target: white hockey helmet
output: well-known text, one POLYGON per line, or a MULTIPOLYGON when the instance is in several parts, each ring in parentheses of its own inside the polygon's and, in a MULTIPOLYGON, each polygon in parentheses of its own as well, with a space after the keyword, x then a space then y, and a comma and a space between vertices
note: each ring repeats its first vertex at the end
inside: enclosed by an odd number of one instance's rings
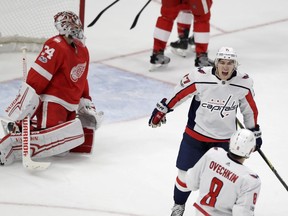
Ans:
POLYGON ((85 38, 84 35, 81 21, 79 17, 74 12, 68 11, 64 11, 57 13, 54 17, 54 24, 60 35, 65 35, 66 37, 70 36, 75 39, 82 40, 85 38))
POLYGON ((249 158, 250 154, 254 151, 256 143, 254 133, 247 129, 241 129, 239 130, 238 130, 232 135, 230 139, 230 143, 229 148, 230 152, 234 154, 242 157, 249 158))
POLYGON ((231 60, 233 60, 235 64, 235 69, 237 69, 238 65, 237 55, 233 48, 229 47, 221 47, 218 51, 216 55, 215 62, 216 68, 217 66, 217 65, 220 59, 231 60))

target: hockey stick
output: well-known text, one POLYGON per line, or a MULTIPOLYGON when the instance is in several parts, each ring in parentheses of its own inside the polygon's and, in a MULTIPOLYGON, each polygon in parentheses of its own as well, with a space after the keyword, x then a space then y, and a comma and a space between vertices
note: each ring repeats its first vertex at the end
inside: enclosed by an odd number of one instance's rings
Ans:
POLYGON ((139 12, 136 16, 130 28, 130 30, 134 28, 136 25, 138 21, 139 17, 140 16, 142 12, 151 1, 152 0, 148 0, 148 1, 139 12))
MULTIPOLYGON (((50 165, 52 163, 48 162, 38 162, 32 161, 31 157, 30 140, 30 117, 28 114, 22 121, 22 163, 24 167, 30 170, 43 170, 47 169, 50 165)), ((22 47, 23 59, 23 79, 24 83, 26 81, 27 71, 27 67, 26 52, 27 48, 25 46, 23 49, 22 47)))
MULTIPOLYGON (((274 167, 265 155, 261 149, 256 150, 258 151, 258 152, 264 160, 269 167, 273 172, 281 183, 285 188, 288 192, 288 187, 284 180, 282 179, 274 167)), ((238 126, 239 124, 239 127, 243 129, 244 127, 242 123, 240 122, 238 118, 236 119, 238 126)))
POLYGON ((120 0, 117 0, 115 1, 111 4, 102 10, 97 16, 87 27, 89 27, 93 26, 105 11, 107 10, 112 6, 120 0))

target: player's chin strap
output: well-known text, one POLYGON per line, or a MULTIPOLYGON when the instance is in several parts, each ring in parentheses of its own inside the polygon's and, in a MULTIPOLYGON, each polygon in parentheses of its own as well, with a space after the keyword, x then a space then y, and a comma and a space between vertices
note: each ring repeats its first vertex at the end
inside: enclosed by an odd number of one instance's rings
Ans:
MULTIPOLYGON (((285 188, 288 192, 288 187, 284 180, 282 179, 274 167, 271 163, 267 158, 261 149, 260 148, 256 150, 258 151, 258 152, 267 164, 269 167, 273 172, 281 183, 285 188)), ((236 120, 238 125, 239 125, 240 128, 244 128, 244 125, 242 124, 238 118, 236 120)))

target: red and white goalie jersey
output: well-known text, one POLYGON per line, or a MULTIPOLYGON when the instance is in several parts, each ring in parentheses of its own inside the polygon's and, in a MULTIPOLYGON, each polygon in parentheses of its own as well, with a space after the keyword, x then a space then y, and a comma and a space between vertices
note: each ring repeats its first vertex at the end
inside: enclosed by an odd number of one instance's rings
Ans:
POLYGON ((196 208, 197 215, 216 216, 250 216, 254 215, 255 204, 259 195, 261 184, 260 178, 255 173, 245 166, 236 161, 233 160, 229 157, 227 152, 221 148, 212 148, 197 162, 195 166, 187 171, 186 182, 188 188, 194 191, 199 189, 199 195, 194 207, 196 208))
POLYGON ((70 111, 76 111, 81 97, 91 99, 89 95, 89 88, 87 79, 89 63, 89 54, 86 47, 75 44, 73 47, 65 41, 64 37, 60 35, 53 37, 46 41, 39 55, 29 71, 28 76, 26 81, 30 86, 34 88, 37 94, 40 95, 42 101, 54 102, 61 105, 70 111))

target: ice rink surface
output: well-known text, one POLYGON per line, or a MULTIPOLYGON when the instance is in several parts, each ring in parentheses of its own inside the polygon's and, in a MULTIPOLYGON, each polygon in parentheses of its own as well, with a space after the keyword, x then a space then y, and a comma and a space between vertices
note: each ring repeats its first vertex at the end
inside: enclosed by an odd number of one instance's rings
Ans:
MULTIPOLYGON (((98 109, 105 112, 106 118, 101 128, 96 131, 93 151, 92 155, 83 155, 71 154, 66 157, 54 157, 43 160, 52 162, 52 166, 44 172, 29 172, 23 168, 20 162, 1 168, 0 177, 1 181, 0 204, 1 212, 5 212, 5 216, 25 215, 26 216, 51 215, 72 216, 76 215, 91 216, 166 216, 170 214, 173 203, 173 192, 174 182, 177 172, 175 162, 186 121, 189 105, 188 101, 167 115, 167 124, 160 128, 154 129, 148 127, 148 120, 157 101, 170 94, 173 87, 181 77, 193 68, 194 53, 185 58, 175 56, 167 46, 166 54, 171 58, 171 62, 167 68, 153 72, 148 72, 153 39, 154 26, 160 10, 160 4, 153 0, 143 12, 135 28, 130 30, 133 19, 146 2, 146 0, 121 0, 103 14, 99 20, 93 27, 85 29, 91 59, 89 80, 93 99, 98 109)), ((262 129, 263 141, 262 149, 283 179, 288 183, 286 134, 288 78, 288 17, 287 12, 288 2, 284 0, 269 1, 265 0, 248 1, 224 0, 213 2, 211 22, 211 37, 209 47, 209 57, 214 58, 217 51, 221 46, 230 46, 236 49, 240 63, 239 70, 253 78, 257 104, 259 109, 259 123, 262 129)), ((259 216, 288 216, 287 192, 257 152, 244 163, 258 173, 262 181, 262 187, 255 214, 259 216)), ((16 93, 22 74, 21 53, 0 54, 0 88, 1 92, 0 105, 0 116, 4 115, 3 110, 16 93)), ((98 1, 86 0, 86 27, 100 11, 113 2, 112 0, 104 0, 98 1)), ((185 216, 194 215, 193 205, 198 193, 193 191, 187 202, 185 216)), ((28 53, 28 66, 34 61, 36 53, 28 53)), ((175 26, 169 42, 177 39, 175 26)))

